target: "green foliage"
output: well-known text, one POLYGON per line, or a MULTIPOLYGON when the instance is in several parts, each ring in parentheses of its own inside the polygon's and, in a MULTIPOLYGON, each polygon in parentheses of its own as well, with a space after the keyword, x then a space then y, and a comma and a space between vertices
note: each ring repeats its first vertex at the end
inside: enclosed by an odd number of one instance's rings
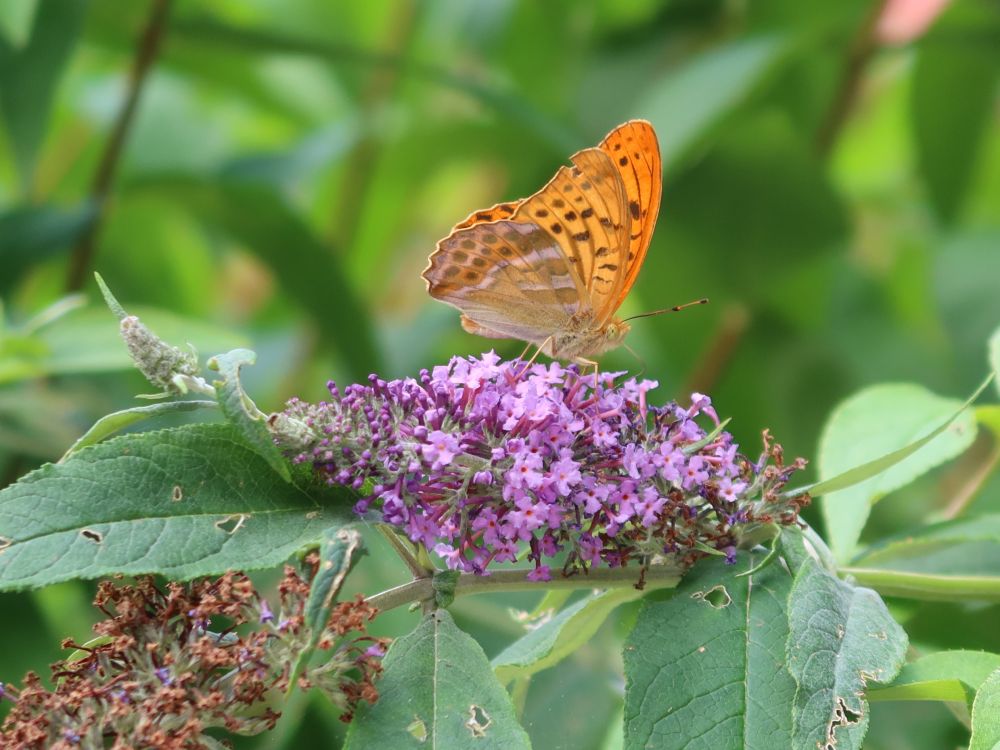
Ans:
POLYGON ((90 204, 74 210, 68 210, 49 205, 7 209, 0 214, 0 256, 3 260, 4 272, 0 280, 0 294, 9 295, 23 274, 41 261, 65 250, 69 244, 90 226, 96 215, 90 204))
POLYGON ((319 548, 318 568, 307 599, 303 625, 311 632, 308 646, 299 653, 292 671, 293 677, 289 684, 294 687, 297 678, 312 658, 325 626, 330 619, 334 604, 348 574, 357 560, 357 556, 363 549, 359 533, 354 529, 332 527, 325 530, 319 548))
POLYGON ((248 350, 236 350, 213 357, 208 363, 209 369, 218 371, 222 378, 213 382, 218 396, 218 404, 228 421, 239 430, 240 437, 256 451, 280 477, 287 482, 291 482, 291 473, 288 462, 278 449, 271 434, 264 423, 265 415, 258 409, 244 389, 240 381, 240 370, 245 365, 253 365, 256 361, 256 354, 248 350))
POLYGON ((786 51, 787 43, 774 35, 740 40, 707 51, 694 57, 681 69, 656 81, 640 99, 640 108, 663 136, 661 143, 662 156, 667 169, 671 168, 702 139, 713 132, 749 95, 786 51))
POLYGON ((84 0, 69 0, 60 4, 42 2, 37 5, 29 37, 23 45, 16 45, 0 34, 0 110, 23 185, 29 186, 32 182, 36 156, 46 132, 56 87, 72 49, 76 43, 86 14, 88 3, 84 0))
POLYGON ((625 748, 660 747, 716 748, 721 747, 771 748, 791 746, 792 708, 797 687, 784 664, 785 643, 788 636, 788 599, 793 577, 778 563, 750 576, 738 577, 734 574, 758 562, 751 554, 732 567, 717 559, 701 563, 684 579, 671 599, 645 604, 625 644, 625 748), (767 701, 758 701, 754 696, 767 694, 767 701))
POLYGON ((1000 667, 1000 655, 976 651, 941 651, 920 658, 905 665, 890 685, 870 691, 870 700, 908 700, 965 701, 971 703, 973 696, 991 673, 1000 667))
POLYGON ((853 396, 838 407, 831 416, 820 440, 819 457, 822 481, 810 491, 824 495, 823 509, 831 544, 841 560, 851 558, 868 515, 868 508, 891 491, 907 484, 937 465, 962 453, 975 439, 975 420, 964 404, 939 397, 918 386, 893 384, 872 387, 853 396), (872 456, 890 456, 895 460, 871 464, 868 473, 876 475, 858 484, 862 476, 848 474, 854 486, 838 490, 831 480, 838 478, 853 467, 868 466, 872 456))
POLYGON ((907 644, 906 635, 890 614, 876 592, 840 581, 812 561, 806 561, 797 573, 788 601, 789 612, 788 667, 797 684, 793 716, 792 747, 821 746, 826 743, 845 748, 860 748, 869 724, 868 705, 862 697, 869 683, 888 683, 902 666, 907 644))
POLYGON ((543 622, 534 626, 521 638, 511 644, 490 662, 498 678, 504 685, 515 679, 529 677, 535 673, 553 666, 576 651, 591 638, 616 607, 623 603, 637 599, 641 594, 633 588, 625 588, 594 593, 549 615, 543 622))
POLYGON ((1000 11, 985 4, 959 4, 941 20, 936 30, 922 42, 914 74, 912 108, 918 157, 934 207, 945 221, 954 221, 972 180, 993 112, 992 102, 1000 80, 1000 63, 995 52, 1000 41, 1000 11))
POLYGON ((448 748, 471 747, 506 749, 530 748, 528 736, 517 722, 509 696, 493 675, 488 660, 477 642, 457 627, 446 609, 425 616, 416 630, 394 642, 384 661, 385 674, 379 684, 382 698, 374 707, 362 711, 350 728, 345 748, 448 748))
POLYGON ((968 750, 992 750, 1000 744, 1000 668, 991 674, 982 684, 977 692, 972 711, 972 734, 968 750))
POLYGON ((64 460, 81 449, 100 442, 120 431, 149 419, 164 415, 201 409, 213 409, 218 407, 218 402, 212 401, 185 400, 187 401, 174 401, 137 407, 112 413, 101 418, 68 449, 62 460, 64 460))
MULTIPOLYGON (((672 595, 624 586, 584 594, 539 585, 545 618, 528 631, 499 612, 533 607, 522 592, 465 599, 465 578, 410 581, 410 601, 450 607, 457 615, 385 611, 373 626, 397 638, 386 660, 382 702, 361 711, 349 747, 467 747, 472 731, 491 722, 474 746, 568 748, 817 746, 833 727, 838 746, 870 749, 998 746, 997 603, 1000 599, 1000 378, 962 405, 989 369, 1000 372, 1000 126, 1000 12, 994 2, 956 0, 924 30, 910 3, 883 4, 907 34, 892 40, 862 0, 814 6, 793 0, 506 3, 170 3, 165 33, 127 124, 123 102, 154 3, 108 0, 0 2, 0 590, 0 629, 7 645, 0 683, 18 682, 29 667, 44 673, 62 636, 88 640, 84 579, 152 571, 175 580, 237 568, 263 570, 317 545, 324 564, 309 611, 314 626, 339 598, 394 590, 404 561, 415 575, 435 557, 400 546, 357 564, 353 492, 317 487, 275 448, 265 415, 291 396, 320 400, 326 381, 363 382, 369 373, 412 376, 454 354, 489 349, 514 357, 522 344, 463 334, 454 310, 427 299, 419 273, 436 241, 472 210, 532 193, 570 156, 627 118, 647 117, 659 132, 665 166, 662 213, 644 269, 622 309, 627 316, 708 295, 713 304, 677 315, 635 321, 628 340, 643 362, 620 350, 602 359, 601 369, 641 370, 662 384, 650 401, 707 392, 752 460, 765 427, 794 455, 812 459, 810 528, 741 552, 734 568, 715 558, 695 567, 672 595), (163 340, 215 359, 217 398, 134 406, 133 394, 147 392, 93 283, 76 296, 65 280, 91 232, 95 254, 87 262, 163 340), (107 201, 93 188, 99 163, 110 155, 114 172, 107 201), (627 685, 621 722, 605 727, 618 710, 622 644, 627 685), (948 711, 905 713, 915 700, 953 703, 948 711)), ((333 706, 292 696, 277 730, 259 742, 236 737, 236 747, 338 747, 344 736, 333 706)))
POLYGON ((0 535, 4 547, 0 560, 0 590, 35 587, 75 578, 93 578, 117 573, 158 573, 181 579, 217 574, 232 569, 260 569, 277 565, 300 547, 318 541, 324 529, 345 521, 351 504, 345 492, 327 491, 325 502, 282 480, 240 437, 233 427, 222 425, 192 425, 171 430, 122 436, 81 451, 57 465, 46 465, 0 493, 0 535))

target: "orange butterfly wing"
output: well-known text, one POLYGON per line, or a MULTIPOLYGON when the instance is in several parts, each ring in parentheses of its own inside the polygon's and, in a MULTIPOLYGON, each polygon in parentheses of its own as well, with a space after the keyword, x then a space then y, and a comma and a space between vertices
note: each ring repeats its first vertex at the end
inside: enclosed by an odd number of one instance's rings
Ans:
POLYGON ((658 140, 651 124, 644 120, 631 120, 616 128, 599 144, 599 148, 610 156, 618 169, 625 189, 632 226, 625 266, 625 276, 617 298, 614 303, 612 313, 619 307, 635 282, 647 252, 655 226, 660 205, 662 186, 662 166, 658 140))
POLYGON ((484 336, 518 338, 536 343, 564 329, 571 315, 588 315, 601 327, 613 316, 634 283, 648 248, 660 203, 661 165, 657 139, 650 123, 634 119, 614 129, 597 147, 585 149, 572 156, 573 167, 561 167, 546 186, 528 198, 499 204, 470 214, 439 244, 424 274, 431 295, 460 309, 464 330, 484 336), (502 258, 484 243, 484 238, 495 242, 502 229, 507 257, 502 258), (469 256, 479 256, 471 269, 469 256), (524 229, 512 234, 515 222, 524 229))

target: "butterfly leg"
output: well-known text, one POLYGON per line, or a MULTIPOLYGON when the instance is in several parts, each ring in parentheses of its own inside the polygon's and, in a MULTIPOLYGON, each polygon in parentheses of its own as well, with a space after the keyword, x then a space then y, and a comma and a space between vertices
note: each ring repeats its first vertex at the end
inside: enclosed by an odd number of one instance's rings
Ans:
MULTIPOLYGON (((527 372, 534 363, 538 357, 551 342, 553 337, 549 336, 536 350, 532 356, 520 371, 517 376, 518 380, 527 372)), ((530 348, 531 344, 527 346, 530 348)), ((527 349, 526 347, 525 354, 527 349)))
POLYGON ((529 343, 526 346, 517 358, 518 361, 523 361, 529 350, 530 350, 533 344, 529 343))
POLYGON ((594 377, 594 390, 597 390, 599 379, 599 364, 597 361, 588 359, 581 357, 576 357, 574 362, 584 367, 593 367, 594 369, 593 373, 594 377))

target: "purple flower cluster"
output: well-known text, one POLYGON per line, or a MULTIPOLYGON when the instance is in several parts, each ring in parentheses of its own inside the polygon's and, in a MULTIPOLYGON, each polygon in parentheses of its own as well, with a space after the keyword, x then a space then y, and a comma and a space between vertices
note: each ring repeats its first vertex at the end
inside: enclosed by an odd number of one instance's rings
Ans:
POLYGON ((648 405, 647 395, 658 383, 632 379, 613 385, 620 373, 582 374, 574 367, 503 362, 492 352, 477 358, 457 358, 415 378, 387 381, 372 375, 368 385, 351 385, 342 392, 330 382, 331 400, 312 405, 295 399, 272 422, 279 441, 297 463, 311 463, 328 482, 349 486, 363 495, 355 508, 361 515, 377 509, 382 520, 438 554, 453 568, 486 575, 491 564, 528 559, 534 563, 533 580, 548 580, 552 561, 559 558, 565 574, 600 564, 616 567, 638 558, 645 564, 661 555, 684 568, 711 550, 731 557, 747 531, 764 523, 793 523, 808 497, 784 498, 778 492, 803 460, 784 465, 780 447, 764 436, 764 451, 755 462, 744 457, 722 427, 707 395, 694 394, 687 408, 672 402, 660 407, 648 405), (696 419, 711 422, 709 433, 696 419))

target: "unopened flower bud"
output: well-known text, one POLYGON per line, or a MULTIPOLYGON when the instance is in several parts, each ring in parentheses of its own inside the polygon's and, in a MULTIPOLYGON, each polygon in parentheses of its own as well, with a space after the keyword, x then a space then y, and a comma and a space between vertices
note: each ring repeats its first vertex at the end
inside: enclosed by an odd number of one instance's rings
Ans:
POLYGON ((143 374, 151 384, 170 394, 183 394, 189 390, 188 384, 192 379, 196 379, 199 369, 196 355, 191 351, 186 351, 165 342, 157 336, 134 315, 128 315, 121 320, 120 331, 135 365, 143 374))

